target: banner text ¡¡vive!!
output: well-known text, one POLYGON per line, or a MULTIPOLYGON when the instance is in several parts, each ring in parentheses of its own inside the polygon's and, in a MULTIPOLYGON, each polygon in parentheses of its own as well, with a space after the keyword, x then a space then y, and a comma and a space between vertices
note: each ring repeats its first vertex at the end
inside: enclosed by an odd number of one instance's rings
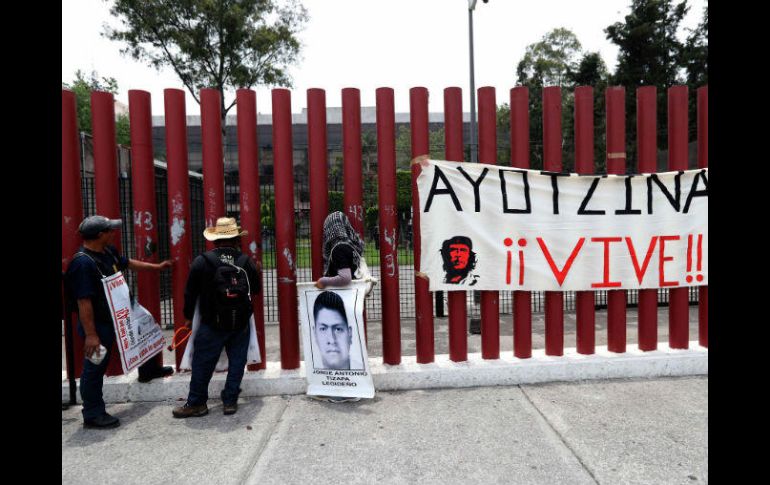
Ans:
POLYGON ((608 175, 579 176, 574 174, 544 172, 496 166, 422 159, 418 185, 421 211, 422 271, 429 277, 431 290, 511 290, 558 291, 571 290, 656 288, 707 284, 708 212, 708 169, 624 176, 608 175))

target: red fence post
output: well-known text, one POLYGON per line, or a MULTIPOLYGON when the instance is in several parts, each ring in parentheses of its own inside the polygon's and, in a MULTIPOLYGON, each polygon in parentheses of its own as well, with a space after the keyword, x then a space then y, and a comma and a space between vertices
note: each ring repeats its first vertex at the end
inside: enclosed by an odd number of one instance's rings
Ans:
MULTIPOLYGON (((562 167, 561 96, 560 87, 552 86, 543 88, 543 140, 544 170, 552 172, 562 172, 562 167)), ((564 327, 563 310, 563 293, 555 291, 545 291, 545 347, 546 355, 563 356, 564 327)))
MULTIPOLYGON (((361 238, 365 241, 364 226, 362 159, 360 90, 356 88, 343 88, 342 93, 343 155, 343 183, 344 187, 343 210, 348 217, 353 228, 357 231, 361 238)), ((368 334, 366 314, 364 309, 364 323, 365 337, 368 345, 368 334)))
MULTIPOLYGON (((164 89, 165 128, 166 134, 166 150, 168 169, 168 179, 167 186, 170 247, 170 257, 174 262, 172 269, 172 285, 174 320, 174 331, 177 332, 184 324, 183 306, 184 302, 184 292, 192 259, 192 250, 189 184, 185 92, 178 89, 164 89)), ((177 372, 186 346, 186 341, 175 348, 175 358, 177 372)))
MULTIPOLYGON (((158 251, 158 221, 155 194, 155 176, 152 131, 151 98, 149 92, 138 90, 128 90, 131 140, 131 156, 133 203, 134 236, 136 248, 136 259, 144 262, 155 263, 159 262, 158 251)), ((161 322, 160 289, 159 275, 155 272, 143 271, 136 274, 138 290, 138 301, 152 314, 156 321, 161 322)), ((155 357, 157 364, 163 365, 163 351, 155 357)))
MULTIPOLYGON (((527 87, 520 86, 510 90, 510 117, 511 163, 513 167, 530 169, 530 160, 528 91, 527 87)), ((513 338, 514 356, 522 359, 531 357, 532 345, 531 316, 531 291, 513 291, 513 338)))
POLYGON ((344 167, 343 171, 344 183, 344 211, 350 220, 353 227, 363 239, 364 233, 362 167, 360 91, 356 88, 344 88, 342 92, 343 144, 343 159, 344 167))
POLYGON ((378 184, 380 260, 382 315, 382 331, 383 363, 397 366, 401 362, 399 282, 396 183, 394 92, 392 88, 377 88, 376 95, 378 169, 378 184))
POLYGON ((291 94, 288 89, 272 89, 273 146, 274 150, 276 253, 280 328, 281 361, 283 369, 295 369, 299 367, 299 352, 296 274, 296 252, 293 177, 293 146, 292 141, 291 94))
MULTIPOLYGON (((62 89, 62 203, 61 209, 62 217, 61 227, 62 231, 62 274, 66 271, 73 255, 77 252, 81 240, 78 230, 79 225, 83 218, 80 167, 79 135, 77 121, 76 97, 72 91, 62 89)), ((74 368, 67 368, 68 376, 78 377, 82 371, 83 342, 82 338, 75 338, 77 322, 77 313, 65 313, 65 325, 70 325, 72 330, 72 345, 66 348, 73 348, 74 358, 74 368)))
MULTIPOLYGON (((479 162, 495 165, 497 160, 496 102, 495 97, 495 87, 480 87, 478 91, 478 117, 479 140, 479 162)), ((499 307, 499 291, 481 291, 481 335, 482 359, 499 359, 500 350, 499 307)))
MULTIPOLYGON (((697 89, 697 106, 698 154, 698 164, 699 168, 704 168, 708 167, 708 85, 697 89)), ((708 286, 701 286, 699 289, 699 344, 704 347, 708 347, 708 286)))
MULTIPOLYGON (((91 96, 93 144, 96 210, 98 214, 111 218, 121 218, 117 160, 117 147, 116 143, 114 102, 113 95, 107 92, 92 91, 91 96)), ((123 374, 120 358, 111 358, 105 375, 111 376, 123 374)), ((122 254, 121 234, 123 230, 119 228, 116 232, 114 244, 122 254)), ((112 346, 111 355, 118 355, 117 339, 112 346)))
MULTIPOLYGON (((625 124, 625 87, 608 87, 605 93, 606 99, 606 117, 607 125, 606 144, 607 174, 624 175, 626 167, 625 124)), ((607 317, 607 323, 608 351, 622 353, 626 352, 626 290, 608 290, 607 295, 608 306, 607 317)))
MULTIPOLYGON (((240 221, 243 229, 249 232, 242 240, 242 251, 250 256, 260 269, 262 265, 261 209, 257 128, 256 94, 253 90, 245 89, 240 89, 236 91, 237 113, 237 124, 240 200, 240 221)), ((258 364, 247 365, 248 370, 258 370, 266 368, 266 356, 264 322, 264 287, 260 280, 260 291, 255 294, 253 300, 253 307, 258 344, 262 361, 258 364)), ((262 272, 258 276, 262 281, 262 272)))
POLYGON ((320 249, 323 244, 323 224, 328 213, 328 181, 327 152, 326 98, 324 89, 307 89, 307 119, 308 135, 310 188, 309 186, 310 206, 312 262, 312 279, 316 281, 323 276, 323 253, 320 249))
MULTIPOLYGON (((687 86, 674 86, 668 89, 668 170, 673 171, 687 170, 688 166, 688 90, 687 86)), ((689 292, 687 287, 671 288, 669 295, 669 344, 671 348, 680 349, 687 349, 689 345, 689 292)))
MULTIPOLYGON (((203 183, 204 215, 206 227, 213 227, 218 217, 225 217, 224 174, 221 122, 221 93, 215 89, 201 89, 200 94, 201 127, 203 183)), ((213 242, 206 240, 206 251, 214 248, 213 242)))
MULTIPOLYGON (((91 96, 93 147, 95 182, 95 188, 96 210, 98 214, 110 218, 121 218, 119 195, 119 184, 117 158, 117 150, 115 124, 114 99, 112 93, 93 91, 91 96)), ((116 234, 114 244, 122 254, 122 244, 121 240, 122 228, 118 228, 116 234)))
MULTIPOLYGON (((653 86, 637 88, 637 133, 638 173, 652 173, 657 172, 657 111, 656 107, 657 89, 653 86)), ((640 350, 647 351, 657 350, 657 327, 658 323, 657 308, 658 289, 640 289, 639 294, 638 319, 638 345, 640 350)))
MULTIPOLYGON (((444 116, 445 138, 445 156, 447 160, 462 162, 464 158, 463 137, 462 102, 462 90, 458 87, 451 87, 444 90, 444 116)), ((467 293, 463 291, 450 291, 448 295, 448 308, 449 312, 448 319, 449 355, 450 360, 458 362, 467 360, 467 333, 468 329, 467 310, 467 293)))
MULTIPOLYGON (((416 357, 417 363, 428 363, 433 362, 435 357, 433 307, 429 290, 429 282, 417 275, 420 271, 421 244, 420 221, 420 207, 416 181, 421 169, 419 165, 415 164, 411 166, 412 206, 413 211, 412 226, 412 237, 414 252, 415 318, 416 357)), ((411 154, 413 158, 430 153, 429 140, 428 99, 428 90, 422 86, 410 89, 411 154)))
MULTIPOLYGON (((594 122, 593 87, 581 86, 575 89, 574 97, 575 103, 575 169, 577 174, 595 174, 594 153, 594 122)), ((590 355, 595 353, 595 295, 593 291, 577 291, 575 296, 576 302, 576 345, 578 353, 590 355)))

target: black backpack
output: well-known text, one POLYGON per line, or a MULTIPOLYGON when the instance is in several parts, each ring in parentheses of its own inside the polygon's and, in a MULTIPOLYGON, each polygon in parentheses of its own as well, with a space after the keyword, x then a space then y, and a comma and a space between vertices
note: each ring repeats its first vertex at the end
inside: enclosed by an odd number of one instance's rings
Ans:
POLYGON ((234 264, 224 263, 214 252, 207 252, 202 254, 206 261, 214 267, 214 273, 212 286, 214 294, 210 301, 213 305, 212 312, 213 320, 208 322, 212 327, 223 330, 239 330, 245 328, 248 323, 252 313, 251 292, 251 286, 244 266, 248 260, 248 255, 240 254, 234 264))

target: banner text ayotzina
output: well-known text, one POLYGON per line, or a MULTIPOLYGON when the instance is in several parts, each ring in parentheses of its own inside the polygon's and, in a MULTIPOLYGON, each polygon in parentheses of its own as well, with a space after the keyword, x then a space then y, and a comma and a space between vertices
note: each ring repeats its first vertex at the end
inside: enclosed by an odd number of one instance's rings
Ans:
POLYGON ((428 276, 431 290, 509 290, 556 291, 661 288, 708 285, 708 169, 635 175, 582 175, 519 169, 501 166, 418 159, 422 168, 417 181, 420 202, 421 272, 428 276))

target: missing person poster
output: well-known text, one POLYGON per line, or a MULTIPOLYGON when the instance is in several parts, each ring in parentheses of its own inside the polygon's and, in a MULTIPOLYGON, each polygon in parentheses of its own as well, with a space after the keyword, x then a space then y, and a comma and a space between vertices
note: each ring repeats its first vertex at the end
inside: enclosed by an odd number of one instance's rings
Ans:
POLYGON ((298 283, 300 324, 302 328, 304 355, 308 386, 307 394, 324 396, 374 398, 373 380, 369 369, 363 321, 364 299, 368 282, 353 280, 349 287, 317 289, 313 282, 298 283))
POLYGON ((161 352, 165 344, 165 340, 160 327, 149 312, 143 307, 137 303, 132 306, 127 282, 122 273, 118 272, 101 280, 103 285, 111 315, 114 323, 122 369, 126 374, 161 352))
POLYGON ((417 181, 420 205, 421 271, 428 277, 430 291, 476 290, 523 291, 612 290, 698 286, 708 284, 708 169, 636 175, 583 175, 539 171, 476 163, 451 162, 418 157, 420 171, 417 181))

